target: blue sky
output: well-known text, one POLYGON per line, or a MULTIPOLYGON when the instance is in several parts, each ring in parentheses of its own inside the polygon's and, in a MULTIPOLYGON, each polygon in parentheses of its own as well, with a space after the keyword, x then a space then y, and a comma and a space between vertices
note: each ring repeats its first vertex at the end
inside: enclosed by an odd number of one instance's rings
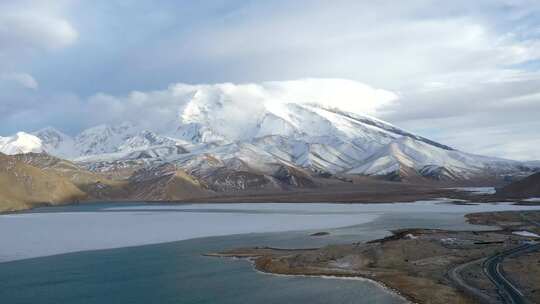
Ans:
POLYGON ((226 82, 239 83, 257 83, 312 78, 334 78, 347 79, 396 94, 399 98, 391 104, 375 105, 377 117, 466 151, 520 159, 540 159, 540 122, 540 3, 530 0, 431 1, 426 0, 394 1, 279 1, 210 0, 206 1, 140 1, 118 0, 75 1, 61 0, 21 0, 0 2, 0 117, 0 135, 8 135, 19 130, 31 131, 50 125, 73 134, 87 127, 125 118, 106 115, 108 102, 99 102, 100 108, 91 107, 92 100, 105 95, 119 108, 132 91, 148 92, 166 89, 174 83, 207 84, 226 82))

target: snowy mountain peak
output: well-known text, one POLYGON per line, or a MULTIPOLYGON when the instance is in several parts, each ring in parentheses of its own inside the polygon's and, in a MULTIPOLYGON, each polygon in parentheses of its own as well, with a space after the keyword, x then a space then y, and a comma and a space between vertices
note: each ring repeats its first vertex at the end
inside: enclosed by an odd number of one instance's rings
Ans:
POLYGON ((52 127, 47 127, 33 133, 37 137, 41 140, 43 147, 44 151, 50 154, 61 157, 69 158, 75 155, 74 144, 73 138, 56 129, 52 127))
POLYGON ((55 128, 51 126, 47 126, 33 133, 36 134, 54 134, 58 134, 65 135, 64 133, 55 128))
POLYGON ((37 137, 33 135, 24 132, 20 132, 10 137, 0 137, 0 152, 9 155, 29 153, 39 153, 44 152, 43 147, 41 140, 37 137))
POLYGON ((63 142, 68 141, 72 141, 71 137, 56 129, 52 127, 47 127, 32 133, 37 137, 41 139, 42 143, 46 146, 57 149, 63 142))
POLYGON ((77 136, 75 138, 75 147, 78 153, 83 156, 117 152, 120 146, 127 140, 138 132, 138 128, 133 124, 129 122, 125 122, 115 126, 110 126, 105 124, 90 128, 82 132, 77 136))

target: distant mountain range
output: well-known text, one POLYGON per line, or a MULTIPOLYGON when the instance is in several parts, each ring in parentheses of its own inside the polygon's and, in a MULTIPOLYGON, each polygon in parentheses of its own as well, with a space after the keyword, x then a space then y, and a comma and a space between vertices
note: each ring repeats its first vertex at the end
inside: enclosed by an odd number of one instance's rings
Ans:
POLYGON ((175 187, 190 187, 192 193, 240 191, 248 190, 317 187, 319 177, 330 178, 345 182, 350 176, 361 175, 396 181, 437 181, 474 184, 513 179, 529 175, 540 168, 539 162, 524 162, 469 154, 412 133, 375 118, 312 104, 283 103, 244 109, 229 105, 235 101, 200 99, 194 97, 188 104, 182 107, 177 120, 165 123, 170 127, 164 130, 150 130, 142 128, 138 123, 125 122, 114 125, 101 125, 88 129, 73 138, 51 127, 29 134, 21 132, 11 137, 0 137, 0 152, 6 154, 45 153, 67 161, 87 172, 138 185, 138 194, 130 194, 142 199, 172 199, 183 197, 175 187))

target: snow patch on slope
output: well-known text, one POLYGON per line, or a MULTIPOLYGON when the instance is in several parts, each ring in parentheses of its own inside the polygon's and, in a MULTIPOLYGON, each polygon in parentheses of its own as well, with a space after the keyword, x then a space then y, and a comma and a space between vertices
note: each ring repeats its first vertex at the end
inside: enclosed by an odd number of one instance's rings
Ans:
POLYGON ((454 150, 448 150, 419 141, 409 137, 405 136, 395 140, 372 155, 361 165, 347 172, 353 174, 376 175, 384 175, 395 172, 401 168, 411 168, 426 175, 428 175, 439 168, 445 168, 451 171, 446 173, 452 178, 460 177, 467 178, 483 170, 487 170, 495 168, 515 168, 519 162, 478 156, 454 150))

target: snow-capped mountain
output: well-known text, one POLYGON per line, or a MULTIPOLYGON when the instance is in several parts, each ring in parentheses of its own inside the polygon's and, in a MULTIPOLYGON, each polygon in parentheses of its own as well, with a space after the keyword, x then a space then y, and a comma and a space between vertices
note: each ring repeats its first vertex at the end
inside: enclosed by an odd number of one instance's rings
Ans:
POLYGON ((76 155, 74 139, 71 136, 67 135, 60 131, 52 127, 47 127, 33 133, 34 136, 38 137, 41 141, 42 146, 44 151, 46 151, 49 153, 58 157, 69 158, 76 155))
POLYGON ((0 153, 10 155, 30 153, 40 153, 44 151, 44 146, 43 148, 42 142, 39 138, 33 135, 23 132, 19 132, 13 136, 7 137, 0 137, 0 153))
POLYGON ((125 122, 116 126, 100 125, 86 130, 74 137, 65 134, 51 127, 48 127, 33 133, 37 137, 41 140, 42 150, 54 156, 70 159, 100 159, 104 158, 111 159, 118 158, 138 152, 140 153, 145 152, 151 157, 172 153, 185 152, 180 148, 175 147, 180 145, 181 141, 162 136, 150 131, 142 129, 129 122, 125 122))
POLYGON ((240 99, 227 98, 218 91, 201 90, 192 95, 188 101, 179 105, 177 120, 164 123, 170 128, 163 130, 147 130, 136 123, 126 122, 115 125, 101 125, 88 129, 73 138, 51 127, 36 132, 34 136, 21 133, 14 137, 0 139, 1 152, 11 154, 43 151, 56 156, 70 159, 84 164, 90 169, 103 171, 132 166, 148 167, 174 164, 177 168, 204 179, 217 172, 247 172, 272 176, 284 168, 295 168, 318 174, 354 174, 380 176, 411 174, 441 180, 462 180, 488 175, 514 174, 534 167, 527 163, 479 156, 465 153, 412 133, 370 116, 347 112, 315 104, 286 102, 244 102, 240 99))
POLYGON ((87 129, 75 137, 75 146, 78 156, 82 156, 95 155, 118 152, 130 138, 134 137, 138 132, 137 128, 132 123, 122 123, 117 126, 101 125, 87 129))
POLYGON ((311 143, 331 143, 352 142, 366 151, 372 151, 396 138, 407 136, 417 139, 445 149, 452 149, 448 147, 402 130, 380 120, 367 116, 349 113, 313 104, 284 103, 276 104, 264 104, 245 109, 242 104, 219 102, 209 104, 208 101, 197 103, 198 99, 195 98, 184 108, 180 115, 180 123, 175 134, 179 137, 192 142, 219 142, 250 141, 267 136, 279 136, 287 138, 296 139, 311 143))

